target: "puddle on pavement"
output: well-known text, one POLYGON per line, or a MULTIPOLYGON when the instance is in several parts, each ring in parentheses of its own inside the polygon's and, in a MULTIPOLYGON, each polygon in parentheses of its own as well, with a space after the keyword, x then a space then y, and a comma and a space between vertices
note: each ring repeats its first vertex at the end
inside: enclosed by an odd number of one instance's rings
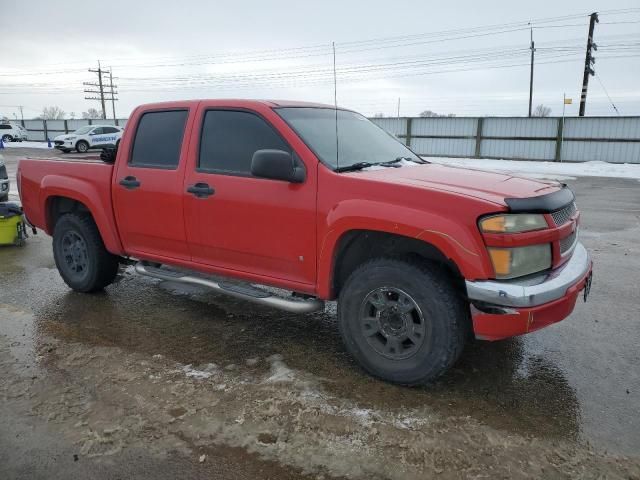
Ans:
MULTIPOLYGON (((566 374, 552 361, 529 350, 527 341, 519 338, 497 343, 476 342, 468 347, 460 362, 442 379, 435 384, 425 388, 408 388, 385 384, 366 375, 351 360, 342 347, 333 315, 317 314, 302 316, 278 312, 214 294, 204 289, 183 286, 135 276, 125 272, 121 280, 102 293, 87 295, 70 291, 53 270, 44 268, 22 271, 1 262, 8 257, 0 255, 0 303, 4 304, 0 313, 14 320, 0 322, 0 335, 21 335, 23 330, 32 338, 51 336, 63 341, 100 346, 113 346, 153 356, 159 354, 185 365, 201 365, 211 363, 224 367, 267 371, 270 364, 264 360, 274 354, 281 354, 291 368, 308 372, 320 379, 325 389, 333 395, 351 400, 360 407, 400 412, 406 408, 428 408, 446 417, 471 417, 494 428, 545 438, 558 438, 575 441, 584 433, 580 402, 566 374), (11 310, 7 306, 25 305, 33 311, 33 316, 11 310), (247 366, 246 359, 259 359, 247 366)), ((615 451, 617 443, 606 439, 599 447, 615 451)), ((40 250, 49 248, 49 242, 40 239, 40 250)), ((20 355, 27 356, 30 347, 25 346, 20 355)), ((623 419, 612 419, 618 423, 624 423, 623 419)))
POLYGON ((15 359, 17 371, 23 375, 36 375, 37 371, 35 348, 35 340, 36 334, 33 315, 28 312, 22 311, 13 306, 0 303, 0 333, 6 337, 10 355, 15 359))

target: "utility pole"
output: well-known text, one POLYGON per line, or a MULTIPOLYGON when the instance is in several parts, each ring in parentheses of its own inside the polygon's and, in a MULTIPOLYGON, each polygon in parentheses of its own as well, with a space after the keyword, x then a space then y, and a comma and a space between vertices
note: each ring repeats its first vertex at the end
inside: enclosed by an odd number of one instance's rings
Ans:
POLYGON ((88 71, 92 73, 96 73, 98 77, 98 82, 83 82, 83 85, 95 88, 93 89, 85 89, 84 92, 100 95, 96 97, 84 97, 88 100, 98 100, 101 102, 102 114, 102 119, 106 119, 106 107, 105 100, 112 100, 113 115, 115 120, 115 101, 118 100, 115 96, 118 92, 114 90, 117 86, 113 84, 113 79, 111 70, 106 71, 102 69, 99 60, 98 62, 98 69, 89 69, 88 71), (109 97, 105 97, 105 81, 103 81, 103 75, 107 74, 109 75, 109 85, 107 85, 108 89, 106 93, 112 95, 109 97), (99 90, 95 90, 96 87, 99 90))
POLYGON ((595 74, 592 65, 596 63, 591 52, 597 51, 597 45, 593 42, 593 38, 595 23, 599 22, 598 16, 597 12, 593 12, 590 16, 590 20, 587 43, 585 59, 581 97, 579 111, 579 116, 583 117, 585 113, 586 102, 589 77, 595 74))
POLYGON ((398 98, 397 109, 397 117, 399 120, 400 116, 400 97, 398 98))
POLYGON ((110 67, 109 74, 109 79, 110 83, 109 86, 111 95, 112 109, 114 123, 116 119, 115 104, 116 99, 114 94, 118 93, 114 91, 113 79, 112 72, 112 67, 110 67))
POLYGON ((23 105, 22 107, 21 105, 17 107, 20 109, 21 117, 21 121, 24 127, 23 107, 23 105))
POLYGON ((532 117, 532 104, 533 88, 534 66, 534 58, 535 48, 533 38, 533 31, 531 26, 530 35, 531 40, 530 47, 531 52, 530 71, 530 83, 529 100, 528 117, 532 117))

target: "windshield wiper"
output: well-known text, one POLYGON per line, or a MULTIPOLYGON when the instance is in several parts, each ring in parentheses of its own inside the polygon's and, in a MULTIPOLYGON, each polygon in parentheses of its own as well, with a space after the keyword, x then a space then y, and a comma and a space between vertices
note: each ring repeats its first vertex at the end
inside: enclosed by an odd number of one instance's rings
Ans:
POLYGON ((343 172, 361 170, 365 168, 377 165, 379 165, 378 163, 364 162, 358 162, 353 164, 341 167, 336 168, 334 172, 343 172))
POLYGON ((420 159, 421 160, 414 159, 410 157, 401 156, 389 161, 380 163, 380 165, 386 166, 390 166, 398 163, 402 161, 402 160, 406 160, 412 162, 421 164, 426 163, 426 162, 420 159))
POLYGON ((342 172, 355 171, 374 166, 378 166, 399 168, 401 165, 394 165, 404 160, 410 161, 416 163, 427 163, 426 161, 413 159, 409 157, 400 156, 393 160, 385 162, 359 162, 349 165, 341 167, 335 169, 335 172, 342 172))

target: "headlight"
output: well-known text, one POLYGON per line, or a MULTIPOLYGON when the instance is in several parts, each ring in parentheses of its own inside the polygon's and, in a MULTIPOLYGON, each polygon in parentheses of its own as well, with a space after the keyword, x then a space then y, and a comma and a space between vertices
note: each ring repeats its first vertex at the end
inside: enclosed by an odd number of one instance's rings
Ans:
POLYGON ((71 137, 67 137, 66 140, 73 140, 77 138, 74 136, 69 136, 71 137))
POLYGON ((551 244, 540 244, 523 247, 505 248, 487 247, 492 262, 497 279, 506 279, 518 277, 542 271, 551 267, 552 263, 551 244))
POLYGON ((482 232, 489 233, 516 233, 544 229, 549 227, 543 215, 539 214, 500 214, 487 217, 480 220, 479 225, 482 232))

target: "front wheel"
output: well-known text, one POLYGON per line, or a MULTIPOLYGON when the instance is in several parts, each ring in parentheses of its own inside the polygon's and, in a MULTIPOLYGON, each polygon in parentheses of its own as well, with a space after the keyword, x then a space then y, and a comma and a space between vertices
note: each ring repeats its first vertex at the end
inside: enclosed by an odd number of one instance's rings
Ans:
POLYGON ((84 293, 99 291, 113 282, 117 274, 119 265, 118 258, 107 251, 105 247, 97 227, 91 216, 87 214, 68 213, 59 218, 55 226, 53 238, 53 250, 55 262, 58 270, 66 284, 73 289, 84 293))
POLYGON ((11 142, 13 141, 13 137, 11 135, 7 134, 6 134, 2 136, 2 141, 5 143, 11 142))
POLYGON ((79 140, 76 145, 76 149, 78 153, 86 153, 89 149, 89 144, 85 141, 83 140, 79 140))
POLYGON ((445 274, 438 267, 428 268, 422 265, 399 260, 382 258, 367 262, 353 272, 340 292, 338 307, 338 319, 340 331, 347 350, 366 371, 386 381, 408 385, 424 384, 437 378, 449 369, 459 357, 464 346, 468 321, 468 308, 445 274))

